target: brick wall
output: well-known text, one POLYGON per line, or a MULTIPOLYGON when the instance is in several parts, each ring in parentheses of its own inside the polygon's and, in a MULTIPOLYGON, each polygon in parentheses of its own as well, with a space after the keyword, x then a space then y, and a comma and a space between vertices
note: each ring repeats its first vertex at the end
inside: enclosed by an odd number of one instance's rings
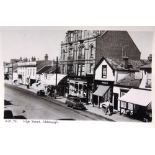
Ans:
POLYGON ((122 47, 124 52, 125 50, 127 54, 127 56, 130 58, 128 59, 139 60, 140 58, 140 56, 141 54, 137 47, 128 33, 129 32, 123 31, 108 31, 102 36, 97 38, 96 45, 96 64, 98 63, 100 59, 104 56, 105 57, 122 58, 122 47))

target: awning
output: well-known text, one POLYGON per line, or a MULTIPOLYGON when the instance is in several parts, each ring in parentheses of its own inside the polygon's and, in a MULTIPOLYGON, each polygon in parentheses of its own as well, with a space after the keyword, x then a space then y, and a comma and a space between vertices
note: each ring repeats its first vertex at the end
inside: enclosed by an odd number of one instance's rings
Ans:
POLYGON ((138 105, 145 106, 146 106, 151 103, 151 91, 146 90, 134 89, 130 89, 129 92, 128 92, 123 96, 120 98, 118 99, 121 101, 122 101, 138 105))
POLYGON ((105 86, 99 85, 97 89, 93 94, 93 95, 102 96, 108 91, 109 87, 110 86, 105 86))
MULTIPOLYGON (((51 85, 55 86, 56 84, 56 74, 53 74, 49 79, 45 81, 46 85, 51 85)), ((62 74, 57 74, 57 86, 60 82, 61 81, 68 75, 62 74)))

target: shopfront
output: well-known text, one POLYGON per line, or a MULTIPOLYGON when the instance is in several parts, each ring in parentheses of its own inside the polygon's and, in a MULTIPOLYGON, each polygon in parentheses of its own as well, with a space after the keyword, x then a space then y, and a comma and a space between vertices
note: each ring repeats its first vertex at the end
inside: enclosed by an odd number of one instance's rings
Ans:
POLYGON ((95 80, 94 85, 95 83, 94 87, 94 91, 95 90, 93 94, 93 103, 94 105, 98 105, 100 108, 100 104, 103 102, 109 101, 112 102, 113 90, 113 82, 109 81, 103 81, 95 80))
POLYGON ((133 117, 138 119, 143 120, 147 118, 148 119, 150 119, 148 115, 152 115, 152 109, 150 108, 151 106, 151 91, 147 90, 137 89, 133 89, 133 88, 131 89, 123 96, 119 98, 120 102, 120 114, 126 114, 133 117))
POLYGON ((82 98, 86 98, 87 90, 87 81, 83 81, 79 79, 75 80, 71 79, 68 79, 68 85, 69 91, 68 89, 68 94, 72 96, 76 96, 82 98))

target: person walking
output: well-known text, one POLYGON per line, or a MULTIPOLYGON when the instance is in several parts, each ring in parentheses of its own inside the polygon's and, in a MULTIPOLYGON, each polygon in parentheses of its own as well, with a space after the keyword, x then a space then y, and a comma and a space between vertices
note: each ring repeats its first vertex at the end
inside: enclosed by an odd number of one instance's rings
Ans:
POLYGON ((110 102, 108 101, 106 102, 105 103, 105 114, 106 116, 109 110, 110 102))

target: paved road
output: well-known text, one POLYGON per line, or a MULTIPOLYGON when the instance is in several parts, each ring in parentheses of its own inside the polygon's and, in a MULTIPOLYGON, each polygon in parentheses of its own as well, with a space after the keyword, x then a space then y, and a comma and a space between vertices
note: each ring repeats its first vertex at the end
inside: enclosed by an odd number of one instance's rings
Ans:
POLYGON ((100 117, 83 111, 79 111, 71 109, 65 106, 62 106, 58 104, 45 100, 27 91, 20 88, 12 87, 14 86, 5 85, 5 100, 9 101, 13 104, 12 105, 8 105, 7 104, 6 109, 10 109, 13 111, 13 115, 22 115, 28 119, 49 119, 53 120, 64 119, 86 120, 105 120, 105 119, 100 117))

